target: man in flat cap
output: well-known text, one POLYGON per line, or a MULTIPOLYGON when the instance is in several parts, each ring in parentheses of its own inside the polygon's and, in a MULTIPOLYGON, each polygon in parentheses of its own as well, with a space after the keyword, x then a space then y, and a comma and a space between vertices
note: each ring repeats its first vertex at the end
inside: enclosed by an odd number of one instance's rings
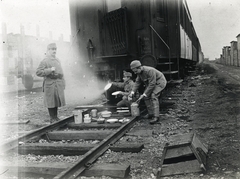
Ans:
POLYGON ((142 66, 140 61, 136 60, 135 60, 131 62, 130 66, 132 70, 137 76, 135 84, 130 94, 130 97, 132 97, 140 86, 143 83, 146 87, 143 94, 140 96, 138 100, 144 99, 148 112, 148 115, 143 118, 145 118, 152 119, 148 122, 151 124, 157 123, 159 120, 159 103, 158 96, 159 98, 161 92, 166 86, 167 82, 165 77, 163 73, 152 67, 146 66, 142 66))
POLYGON ((43 84, 44 100, 44 104, 48 109, 48 110, 50 117, 50 124, 59 120, 58 116, 58 107, 64 106, 65 104, 65 97, 64 92, 65 86, 65 82, 62 69, 61 64, 58 58, 56 58, 56 53, 57 47, 55 43, 50 43, 47 47, 46 57, 41 61, 37 69, 36 74, 37 76, 45 78, 44 79, 43 84))
POLYGON ((112 85, 117 87, 118 88, 122 89, 124 91, 119 92, 119 94, 117 94, 122 96, 122 100, 117 103, 117 106, 120 107, 129 107, 130 110, 130 107, 131 103, 128 99, 128 97, 130 93, 131 92, 134 85, 134 83, 132 79, 132 74, 131 72, 123 71, 123 82, 113 82, 112 85))

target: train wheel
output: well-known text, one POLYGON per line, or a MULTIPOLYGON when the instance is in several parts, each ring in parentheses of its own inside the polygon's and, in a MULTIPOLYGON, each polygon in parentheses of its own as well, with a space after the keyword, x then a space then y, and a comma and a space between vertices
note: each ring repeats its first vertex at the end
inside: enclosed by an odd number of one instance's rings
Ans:
POLYGON ((22 82, 25 88, 29 90, 32 89, 34 81, 33 82, 33 78, 32 75, 23 75, 22 80, 22 82))
POLYGON ((142 64, 143 65, 148 66, 156 68, 157 64, 157 60, 156 59, 153 55, 149 54, 146 55, 143 56, 143 58, 142 56, 140 60, 142 64))

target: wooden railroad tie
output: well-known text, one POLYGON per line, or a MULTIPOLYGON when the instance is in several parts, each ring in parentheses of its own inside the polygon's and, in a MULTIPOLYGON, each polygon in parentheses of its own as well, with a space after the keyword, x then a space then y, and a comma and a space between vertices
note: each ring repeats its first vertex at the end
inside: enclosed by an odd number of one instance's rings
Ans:
MULTIPOLYGON (((83 155, 90 150, 96 145, 92 144, 76 144, 66 143, 62 144, 50 143, 25 143, 27 144, 20 145, 18 148, 18 153, 23 155, 26 154, 45 155, 63 155, 70 156, 79 155, 83 155)), ((130 152, 135 153, 139 152, 144 148, 144 144, 133 144, 123 143, 125 144, 120 144, 114 145, 109 147, 109 149, 115 152, 130 152)))
MULTIPOLYGON (((52 178, 64 170, 68 169, 67 168, 72 166, 74 164, 68 163, 54 162, 43 162, 39 163, 25 162, 21 163, 21 162, 16 163, 18 164, 9 163, 5 163, 5 165, 1 164, 1 171, 3 179, 5 177, 17 175, 20 178, 30 177, 34 177, 34 178, 38 175, 42 177, 51 178, 52 178)), ((104 175, 107 176, 118 178, 124 178, 129 175, 130 169, 130 165, 122 164, 110 164, 103 163, 99 164, 95 164, 84 171, 81 175, 91 177, 89 176, 99 177, 104 175)))
POLYGON ((194 133, 195 134, 191 133, 190 134, 173 136, 170 140, 170 142, 165 145, 161 162, 160 164, 161 168, 158 173, 158 178, 162 177, 175 175, 191 173, 200 172, 206 171, 207 155, 208 151, 208 147, 206 144, 202 143, 198 136, 194 133))

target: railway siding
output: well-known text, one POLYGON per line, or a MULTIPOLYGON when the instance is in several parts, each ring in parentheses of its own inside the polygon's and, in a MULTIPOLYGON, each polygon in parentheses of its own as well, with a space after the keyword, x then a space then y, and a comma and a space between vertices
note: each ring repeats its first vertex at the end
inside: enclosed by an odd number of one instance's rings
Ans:
MULTIPOLYGON (((67 118, 26 134, 18 138, 6 143, 2 146, 8 153, 15 152, 20 155, 33 156, 49 156, 53 155, 60 156, 72 156, 76 158, 74 164, 69 168, 64 167, 60 173, 52 177, 58 178, 75 177, 81 174, 85 170, 89 168, 89 164, 91 165, 98 157, 108 150, 119 152, 140 152, 144 148, 144 144, 133 144, 130 146, 127 144, 112 145, 118 140, 132 127, 138 118, 136 117, 130 117, 130 122, 119 124, 106 124, 96 125, 96 122, 87 125, 85 124, 69 124, 73 122, 73 117, 69 117, 67 118), (90 144, 84 141, 94 140, 91 144, 90 144), (79 160, 77 156, 81 156, 79 160), (71 126, 75 126, 72 129, 71 126)), ((40 165, 36 166, 27 164, 24 169, 20 161, 18 176, 20 172, 26 175, 33 174, 40 175, 45 168, 40 165)), ((128 175, 130 170, 130 166, 126 166, 123 172, 120 166, 120 170, 111 170, 115 167, 106 167, 101 171, 108 170, 114 176, 128 175)), ((95 166, 96 168, 92 174, 99 175, 99 168, 104 166, 99 167, 95 166)), ((120 119, 124 117, 124 116, 114 114, 120 119)), ((14 174, 14 166, 9 168, 13 168, 11 174, 14 174)), ((47 170, 57 170, 51 167, 47 170)), ((50 166, 54 166, 53 162, 50 166)), ((85 175, 89 175, 87 171, 85 175)), ((85 112, 90 110, 84 110, 85 112)), ((100 172, 100 173, 104 174, 104 172, 100 172)), ((6 168, 7 166, 2 167, 6 168)), ((32 158, 36 157, 29 157, 32 158)))

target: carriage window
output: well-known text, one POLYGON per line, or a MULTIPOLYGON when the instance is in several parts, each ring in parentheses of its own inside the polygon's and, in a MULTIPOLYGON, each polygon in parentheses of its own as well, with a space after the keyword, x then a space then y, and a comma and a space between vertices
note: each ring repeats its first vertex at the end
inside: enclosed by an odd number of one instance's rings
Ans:
POLYGON ((108 11, 108 12, 121 8, 121 0, 106 0, 108 11))
POLYGON ((164 9, 165 5, 165 4, 164 0, 157 0, 156 3, 156 9, 158 18, 162 19, 163 21, 164 19, 164 14, 165 12, 164 11, 165 7, 164 9))

